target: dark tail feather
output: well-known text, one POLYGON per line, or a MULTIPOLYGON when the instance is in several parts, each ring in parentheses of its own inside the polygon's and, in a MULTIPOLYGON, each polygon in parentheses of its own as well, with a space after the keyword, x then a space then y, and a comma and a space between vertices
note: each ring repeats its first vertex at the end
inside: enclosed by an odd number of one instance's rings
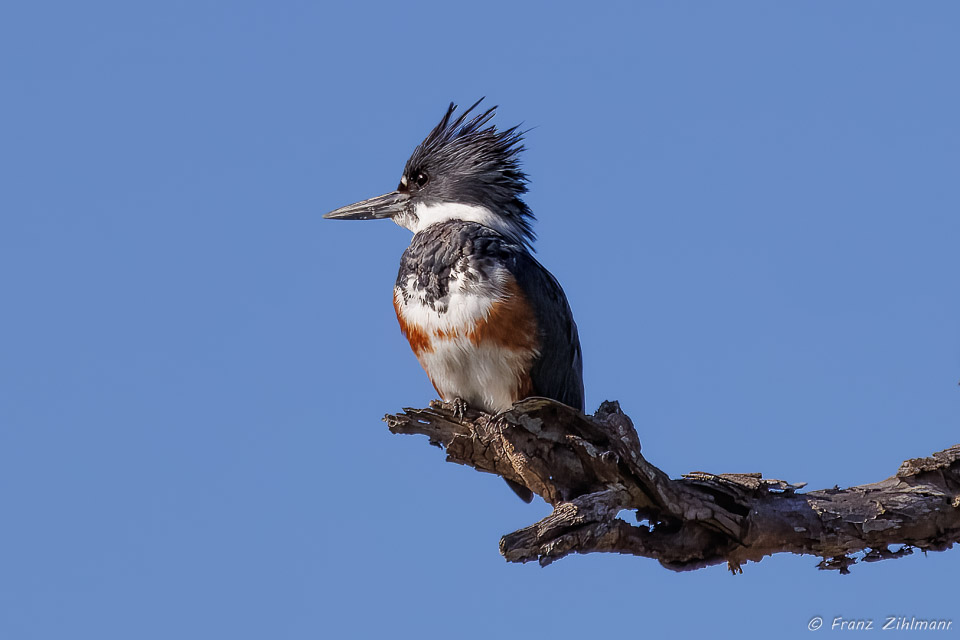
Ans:
POLYGON ((511 480, 504 478, 505 481, 518 497, 526 503, 530 503, 533 499, 533 493, 531 490, 524 486, 511 480))

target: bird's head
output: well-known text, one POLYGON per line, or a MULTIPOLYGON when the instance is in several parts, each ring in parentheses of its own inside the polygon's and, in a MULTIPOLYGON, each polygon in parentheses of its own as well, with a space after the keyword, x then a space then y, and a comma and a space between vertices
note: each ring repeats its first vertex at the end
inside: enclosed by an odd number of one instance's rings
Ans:
POLYGON ((514 127, 501 131, 488 124, 495 114, 495 106, 468 119, 469 114, 479 105, 479 101, 451 120, 457 106, 451 103, 440 122, 414 151, 406 163, 399 185, 395 191, 334 210, 323 217, 333 219, 363 220, 389 218, 415 233, 435 223, 453 219, 475 222, 494 229, 519 242, 529 245, 535 239, 531 224, 534 217, 520 196, 526 192, 527 177, 520 169, 518 156, 523 149, 523 134, 514 127))

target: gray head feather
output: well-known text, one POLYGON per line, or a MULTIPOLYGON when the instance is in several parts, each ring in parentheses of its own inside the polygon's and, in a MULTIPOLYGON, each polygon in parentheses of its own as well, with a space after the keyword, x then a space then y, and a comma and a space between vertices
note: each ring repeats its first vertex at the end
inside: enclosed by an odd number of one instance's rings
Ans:
POLYGON ((451 121, 457 106, 451 103, 442 119, 415 150, 407 162, 399 190, 410 193, 413 198, 424 203, 454 202, 482 206, 505 219, 516 232, 517 239, 528 245, 536 238, 531 225, 535 217, 520 196, 527 191, 527 175, 520 169, 519 154, 524 150, 523 135, 515 126, 499 132, 494 125, 486 126, 496 113, 496 106, 467 119, 469 114, 480 104, 482 98, 451 121))

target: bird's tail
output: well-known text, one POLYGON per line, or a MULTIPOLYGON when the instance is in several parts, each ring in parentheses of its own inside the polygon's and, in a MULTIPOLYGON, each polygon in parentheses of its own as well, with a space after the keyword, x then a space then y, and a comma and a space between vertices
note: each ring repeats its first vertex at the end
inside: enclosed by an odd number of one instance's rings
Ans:
POLYGON ((533 499, 533 493, 529 488, 511 480, 504 478, 505 481, 518 497, 526 503, 530 503, 533 499))

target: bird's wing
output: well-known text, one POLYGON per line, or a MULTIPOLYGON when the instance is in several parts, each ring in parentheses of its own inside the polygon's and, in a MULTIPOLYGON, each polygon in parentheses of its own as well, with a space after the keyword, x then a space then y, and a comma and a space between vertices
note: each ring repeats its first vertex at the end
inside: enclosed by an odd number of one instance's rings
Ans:
POLYGON ((534 258, 525 252, 515 254, 509 264, 509 269, 534 310, 538 322, 540 353, 532 366, 531 377, 535 394, 556 400, 580 410, 584 411, 584 389, 582 377, 582 356, 577 327, 565 295, 558 281, 534 258))

